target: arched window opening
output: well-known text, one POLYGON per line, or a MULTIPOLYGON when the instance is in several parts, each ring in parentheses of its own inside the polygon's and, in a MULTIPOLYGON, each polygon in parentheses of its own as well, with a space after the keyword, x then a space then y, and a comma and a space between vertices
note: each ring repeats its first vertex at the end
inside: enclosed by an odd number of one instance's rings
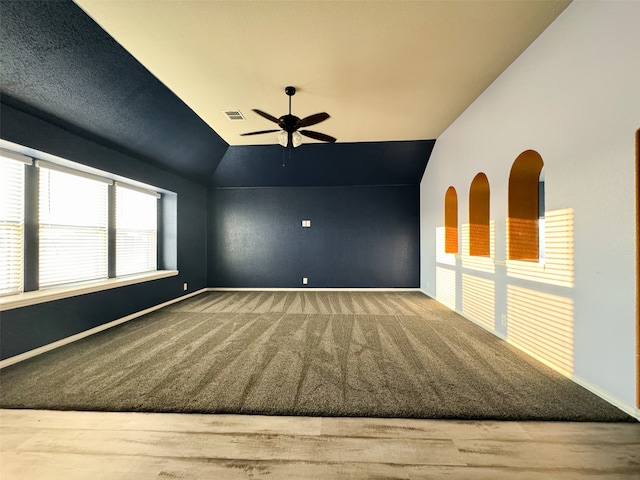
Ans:
POLYGON ((540 261, 540 215, 544 216, 544 182, 540 182, 541 174, 544 163, 540 155, 532 150, 527 150, 519 155, 514 162, 510 172, 508 194, 508 258, 513 260, 540 261))
POLYGON ((454 187, 450 186, 447 190, 445 196, 445 210, 444 214, 445 220, 445 253, 458 253, 458 200, 456 191, 454 187))
POLYGON ((490 256, 490 189, 488 179, 484 173, 478 173, 472 182, 469 193, 469 255, 474 256, 490 256))

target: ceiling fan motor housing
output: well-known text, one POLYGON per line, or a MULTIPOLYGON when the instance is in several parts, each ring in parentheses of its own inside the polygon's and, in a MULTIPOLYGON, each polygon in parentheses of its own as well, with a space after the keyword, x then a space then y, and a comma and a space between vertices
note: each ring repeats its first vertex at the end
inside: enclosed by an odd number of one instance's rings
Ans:
POLYGON ((279 126, 287 132, 292 132, 297 130, 300 118, 291 114, 287 114, 279 118, 279 126))

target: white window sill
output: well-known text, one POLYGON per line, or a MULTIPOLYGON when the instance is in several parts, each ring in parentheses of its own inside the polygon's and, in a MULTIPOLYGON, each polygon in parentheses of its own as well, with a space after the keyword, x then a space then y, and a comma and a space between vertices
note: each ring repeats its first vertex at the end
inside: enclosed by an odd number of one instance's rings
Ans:
POLYGON ((117 278, 83 284, 21 293, 4 297, 0 297, 0 311, 8 310, 37 304, 82 295, 134 284, 175 276, 179 273, 177 270, 161 270, 148 273, 117 278))

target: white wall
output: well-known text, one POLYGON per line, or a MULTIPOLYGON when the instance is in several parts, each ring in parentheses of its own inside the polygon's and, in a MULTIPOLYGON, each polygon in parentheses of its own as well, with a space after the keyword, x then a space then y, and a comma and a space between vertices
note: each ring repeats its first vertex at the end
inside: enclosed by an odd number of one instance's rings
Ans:
POLYGON ((570 374, 574 379, 635 415, 635 209, 635 132, 640 126, 640 1, 575 1, 438 139, 421 184, 421 289, 456 309, 460 313, 570 374), (545 278, 555 259, 537 267, 539 271, 519 276, 540 275, 539 279, 519 278, 510 271, 524 262, 505 261, 508 175, 513 162, 520 153, 528 149, 536 150, 544 160, 547 212, 564 211, 573 222, 555 245, 568 250, 568 261, 558 259, 561 281, 545 278), (446 189, 452 184, 458 192, 460 225, 468 222, 468 194, 470 183, 478 171, 487 174, 491 190, 491 218, 495 225, 495 258, 474 263, 464 255, 437 257, 436 232, 443 224, 443 202, 446 189), (447 292, 447 281, 456 287, 447 292))

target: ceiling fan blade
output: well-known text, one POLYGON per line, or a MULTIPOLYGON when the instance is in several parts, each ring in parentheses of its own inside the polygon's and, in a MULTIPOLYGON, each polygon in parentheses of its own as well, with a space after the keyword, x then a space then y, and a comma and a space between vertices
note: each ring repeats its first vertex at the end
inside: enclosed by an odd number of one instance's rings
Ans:
POLYGON ((277 132, 281 131, 278 129, 273 129, 271 130, 256 131, 252 132, 245 133, 239 134, 242 136, 246 136, 262 134, 277 132))
POLYGON ((329 114, 325 112, 314 114, 299 120, 297 123, 296 128, 302 128, 313 125, 317 124, 331 117, 329 114))
POLYGON ((326 142, 335 143, 337 139, 334 137, 318 132, 306 130, 300 130, 299 133, 307 137, 318 140, 326 142))
POLYGON ((257 109, 253 109, 253 111, 264 118, 273 122, 274 123, 279 124, 279 119, 267 113, 257 109))

